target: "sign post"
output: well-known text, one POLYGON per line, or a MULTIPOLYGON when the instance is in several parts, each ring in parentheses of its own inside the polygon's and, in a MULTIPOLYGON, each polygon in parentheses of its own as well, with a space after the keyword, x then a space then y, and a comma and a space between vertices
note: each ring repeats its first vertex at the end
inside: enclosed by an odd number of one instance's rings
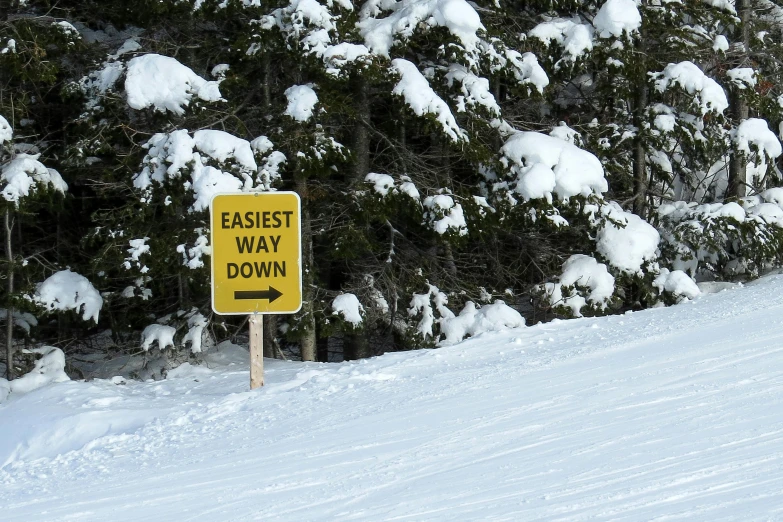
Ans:
POLYGON ((250 332, 251 390, 263 385, 263 327, 261 314, 296 313, 301 307, 302 301, 300 200, 298 194, 291 192, 216 194, 210 203, 210 217, 212 256, 212 307, 215 313, 225 315, 249 315, 250 332))

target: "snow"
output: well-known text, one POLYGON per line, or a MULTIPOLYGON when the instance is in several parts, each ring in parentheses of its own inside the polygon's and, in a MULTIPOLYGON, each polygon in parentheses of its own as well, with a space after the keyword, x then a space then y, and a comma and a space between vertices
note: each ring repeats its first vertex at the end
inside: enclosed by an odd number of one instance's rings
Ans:
MULTIPOLYGON (((29 334, 32 327, 38 325, 38 321, 35 316, 27 312, 21 312, 17 310, 13 311, 12 318, 14 326, 18 327, 25 331, 25 333, 29 334)), ((7 321, 8 317, 8 310, 0 307, 0 321, 7 321)))
POLYGON ((467 225, 462 206, 454 201, 453 197, 445 194, 433 195, 424 199, 423 204, 425 210, 424 219, 426 224, 428 221, 433 230, 442 235, 448 232, 455 232, 461 236, 467 235, 467 225))
POLYGON ((391 175, 376 173, 370 173, 365 176, 365 182, 373 184, 374 191, 382 196, 386 196, 389 192, 393 190, 395 186, 394 180, 391 175))
POLYGON ((563 200, 579 195, 586 196, 596 193, 600 194, 608 190, 608 186, 601 163, 594 155, 564 140, 535 132, 517 132, 508 139, 501 149, 503 156, 501 160, 516 177, 512 188, 526 200, 549 197, 553 191, 563 200), (554 185, 551 183, 554 175, 554 185))
POLYGON ((141 348, 146 351, 150 350, 155 343, 160 350, 162 350, 168 347, 175 347, 174 338, 176 332, 175 328, 167 325, 155 324, 149 324, 143 331, 141 337, 141 348))
POLYGON ((713 50, 717 52, 726 52, 729 48, 729 43, 727 39, 724 35, 717 35, 714 40, 713 46, 713 50))
POLYGON ((703 115, 712 110, 722 114, 728 107, 728 100, 725 93, 718 83, 704 74, 698 66, 688 60, 677 64, 669 63, 662 72, 654 74, 656 89, 662 93, 666 91, 674 85, 678 85, 688 93, 695 96, 694 100, 703 115))
POLYGON ((525 320, 517 311, 499 300, 494 303, 479 308, 472 301, 468 301, 458 316, 442 319, 440 323, 441 331, 445 338, 439 343, 443 346, 459 342, 466 338, 489 332, 501 331, 513 328, 519 328, 525 326, 525 320))
POLYGON ((169 111, 182 116, 194 95, 203 101, 212 102, 222 101, 217 82, 204 80, 189 68, 173 58, 156 54, 148 54, 135 57, 128 62, 125 86, 128 104, 131 108, 139 110, 151 107, 160 112, 169 111))
POLYGON ((441 125, 444 132, 454 141, 467 140, 467 135, 458 125, 449 107, 444 100, 440 98, 430 86, 427 80, 413 63, 404 59, 394 59, 392 63, 392 69, 400 76, 400 80, 395 86, 392 93, 401 96, 416 115, 421 116, 432 114, 441 125))
POLYGON ((257 170, 257 166, 250 143, 229 133, 223 131, 211 129, 205 129, 194 132, 193 137, 195 148, 221 163, 231 160, 236 161, 242 168, 252 171, 257 170))
POLYGON ((411 37, 420 25, 445 27, 457 39, 467 51, 473 51, 479 40, 477 33, 484 29, 479 16, 475 9, 466 0, 402 0, 395 2, 380 0, 369 0, 362 8, 360 19, 357 25, 368 49, 377 54, 388 57, 392 46, 397 42, 404 41, 411 37), (382 11, 391 11, 385 18, 378 18, 382 11))
POLYGON ((103 304, 103 300, 100 294, 86 277, 69 270, 63 270, 55 273, 38 285, 32 299, 35 303, 50 311, 63 311, 72 310, 81 314, 84 321, 92 320, 98 322, 99 314, 103 304))
POLYGON ((705 3, 714 7, 725 10, 731 13, 736 14, 736 12, 734 4, 734 0, 701 0, 705 3))
POLYGON ((6 201, 12 202, 18 205, 22 199, 31 195, 40 188, 45 190, 50 187, 54 190, 63 194, 67 191, 68 187, 56 170, 48 168, 39 161, 39 154, 17 154, 12 160, 3 165, 0 171, 0 193, 6 201))
POLYGON ((590 256, 579 254, 574 254, 563 265, 563 271, 557 283, 545 283, 544 290, 549 302, 553 306, 564 306, 571 309, 572 313, 575 317, 582 317, 581 309, 589 304, 597 309, 604 310, 613 294, 615 289, 615 279, 608 271, 606 265, 598 262, 590 256), (567 294, 563 293, 563 287, 576 285, 589 289, 587 296, 583 296, 578 290, 567 294))
POLYGON ((747 68, 739 68, 729 69, 726 74, 732 83, 737 87, 742 90, 749 88, 752 89, 757 85, 756 71, 752 68, 747 68))
POLYGON ((733 138, 735 144, 739 150, 749 155, 757 150, 772 159, 776 158, 783 153, 780 142, 775 134, 769 129, 766 121, 759 118, 750 118, 741 122, 734 133, 733 138))
POLYGON ((257 138, 251 143, 223 131, 208 129, 197 131, 191 137, 187 130, 180 129, 173 132, 155 134, 144 146, 149 151, 143 161, 143 169, 133 177, 134 187, 142 191, 142 201, 149 202, 155 183, 160 184, 180 179, 189 174, 189 179, 182 182, 185 188, 192 191, 194 200, 190 210, 196 212, 208 208, 212 197, 218 193, 235 193, 257 189, 269 190, 273 182, 279 178, 279 166, 287 160, 282 153, 273 150, 266 158, 259 169, 253 152, 267 151, 274 145, 264 136, 257 138), (217 167, 206 163, 215 163, 217 167))
POLYGON ((601 38, 619 38, 625 34, 629 34, 639 30, 642 22, 642 19, 635 0, 607 0, 599 10, 593 20, 593 24, 598 34, 601 38))
POLYGON ((349 323, 354 327, 359 327, 363 322, 364 308, 355 294, 349 293, 344 293, 335 297, 332 303, 332 315, 337 315, 342 317, 342 319, 349 323))
MULTIPOLYGON (((203 348, 203 340, 205 333, 205 328, 209 325, 206 317, 200 313, 197 312, 187 319, 188 331, 182 340, 182 345, 184 346, 190 343, 192 353, 201 353, 203 348)), ((163 346, 159 336, 157 340, 159 347, 163 346)), ((144 342, 146 343, 148 338, 144 338, 144 342)), ((167 342, 164 338, 163 343, 167 342)))
POLYGON ((641 273, 644 265, 655 260, 658 256, 658 247, 660 240, 660 236, 657 230, 647 222, 635 214, 625 211, 615 202, 609 202, 601 207, 600 211, 602 215, 608 218, 597 233, 596 250, 608 261, 610 265, 624 272, 631 274, 641 273))
POLYGON ((0 145, 9 142, 13 139, 13 130, 11 126, 7 120, 0 114, 0 145))
POLYGON ((187 366, 177 378, 156 382, 101 380, 55 383, 25 394, 11 394, 0 406, 0 502, 6 522, 80 520, 406 520, 771 520, 783 513, 783 433, 779 411, 783 401, 783 337, 778 320, 783 312, 783 276, 774 276, 749 285, 699 297, 687 304, 618 316, 555 322, 482 335, 445 348, 388 354, 367 360, 328 364, 265 360, 266 386, 249 393, 247 351, 228 346, 198 372, 187 366))
POLYGON ((318 102, 318 98, 316 93, 310 85, 295 85, 286 89, 285 93, 288 103, 286 110, 284 114, 289 116, 295 120, 301 122, 307 121, 312 117, 314 108, 318 102))
POLYGON ((461 86, 461 95, 458 99, 458 112, 466 112, 468 106, 473 107, 482 106, 492 115, 499 116, 501 111, 491 91, 488 79, 479 77, 469 71, 463 66, 456 64, 451 64, 446 76, 448 86, 452 87, 455 81, 459 82, 461 86))
POLYGON ((670 271, 664 268, 653 282, 653 286, 657 287, 660 293, 666 291, 680 298, 695 299, 701 292, 699 288, 693 280, 684 272, 680 270, 670 271))
MULTIPOLYGON (((593 50, 593 28, 577 19, 554 18, 537 25, 528 33, 528 37, 540 39, 548 47, 553 41, 563 48, 563 62, 574 62, 593 50)), ((555 69, 560 68, 560 62, 558 62, 555 69)))
POLYGON ((49 346, 45 346, 37 349, 25 350, 29 353, 39 353, 41 356, 36 362, 32 371, 10 382, 6 381, 10 392, 16 394, 29 393, 49 384, 69 381, 70 379, 65 372, 65 356, 62 350, 58 348, 49 346))

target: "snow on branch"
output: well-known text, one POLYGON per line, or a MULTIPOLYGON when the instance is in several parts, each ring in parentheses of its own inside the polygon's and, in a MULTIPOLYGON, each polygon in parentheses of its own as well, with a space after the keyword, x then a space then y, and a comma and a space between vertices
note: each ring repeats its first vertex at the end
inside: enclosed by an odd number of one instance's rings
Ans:
POLYGON ((592 257, 580 254, 574 254, 563 265, 563 271, 557 283, 548 283, 544 285, 544 291, 548 301, 553 306, 559 306, 570 308, 572 313, 576 317, 581 317, 583 307, 590 306, 597 310, 605 310, 609 304, 615 289, 615 279, 608 271, 606 265, 599 263, 592 257), (563 291, 569 289, 568 293, 563 291))
POLYGON ((88 279, 81 275, 68 270, 64 270, 54 274, 38 285, 36 291, 32 297, 32 301, 50 311, 60 311, 73 310, 81 314, 84 321, 91 319, 97 323, 100 311, 103 304, 103 299, 88 279))
MULTIPOLYGON (((573 63, 593 50, 593 28, 587 24, 581 22, 578 18, 574 19, 555 18, 539 24, 527 33, 529 37, 538 39, 548 47, 554 42, 563 48, 563 54, 562 63, 573 63)), ((560 68, 560 60, 555 65, 556 70, 560 68)))
POLYGON ((217 81, 207 81, 199 76, 189 68, 173 58, 155 54, 147 54, 131 59, 128 64, 125 85, 128 104, 133 108, 139 110, 151 107, 160 112, 170 111, 178 115, 184 114, 184 107, 188 106, 194 95, 207 102, 222 101, 217 81))
POLYGON ((370 0, 363 7, 360 14, 360 21, 357 25, 365 41, 365 45, 374 53, 388 57, 393 45, 409 39, 420 26, 429 27, 444 27, 459 40, 466 51, 473 51, 479 41, 477 32, 484 29, 480 17, 471 4, 464 0, 370 0), (376 18, 385 11, 392 11, 387 17, 376 18))
POLYGON ((289 116, 299 122, 306 122, 312 117, 315 106, 318 102, 318 97, 311 85, 295 85, 286 89, 285 94, 288 104, 284 114, 289 116))
POLYGON ((40 155, 18 154, 11 161, 2 166, 0 173, 0 192, 5 200, 18 205, 21 199, 34 193, 39 188, 46 189, 50 187, 54 190, 63 194, 68 190, 68 186, 56 170, 48 168, 37 160, 40 155))
POLYGON ((191 136, 185 128, 169 133, 157 133, 143 146, 149 150, 143 161, 143 169, 133 177, 133 186, 143 192, 143 201, 150 201, 154 183, 162 185, 169 181, 181 180, 185 188, 193 193, 194 201, 190 211, 200 211, 208 208, 212 196, 217 193, 234 193, 253 190, 270 190, 272 183, 280 178, 279 169, 286 159, 282 153, 273 150, 273 143, 263 136, 249 142, 223 131, 208 129, 197 131, 191 136), (266 155, 260 168, 255 155, 266 155))
POLYGON ((412 62, 404 59, 394 59, 392 63, 392 69, 400 76, 400 80, 394 88, 392 93, 403 97, 406 103, 416 115, 421 116, 432 114, 441 125, 445 133, 455 142, 468 140, 467 134, 459 127, 447 103, 435 93, 426 79, 412 62))
POLYGON ((457 108, 458 112, 466 112, 466 106, 474 107, 479 106, 483 107, 492 115, 499 116, 501 111, 490 89, 489 80, 485 78, 477 76, 469 71, 466 67, 458 64, 451 64, 446 75, 446 79, 449 87, 452 87, 455 81, 459 82, 461 86, 461 95, 457 100, 458 106, 457 108))
POLYGON ((699 67, 690 61, 684 61, 676 64, 672 63, 668 64, 662 72, 652 73, 657 91, 662 93, 674 86, 679 86, 689 94, 695 96, 694 101, 701 110, 702 115, 712 111, 723 113, 729 105, 725 92, 717 82, 705 75, 699 67))
POLYGON ((463 208, 459 203, 455 202, 452 196, 445 194, 439 194, 434 196, 430 196, 424 199, 423 204, 425 209, 424 218, 424 224, 428 224, 434 231, 441 235, 451 232, 455 233, 460 236, 464 236, 468 234, 467 224, 465 218, 463 208))
POLYGON ((602 194, 608 190, 608 186, 601 163, 596 156, 561 139, 536 132, 517 132, 511 136, 501 148, 501 161, 515 178, 509 183, 500 183, 494 188, 508 188, 523 197, 524 201, 543 198, 551 201, 551 194, 555 193, 563 200, 580 195, 602 194))
POLYGON ((9 142, 13 139, 13 130, 8 121, 0 114, 0 145, 9 142))
POLYGON ((620 37, 624 34, 630 34, 638 30, 642 23, 642 19, 635 0, 607 0, 599 10, 593 20, 593 25, 601 38, 620 37))
POLYGON ((349 323, 355 328, 361 327, 364 318, 365 310, 356 295, 352 293, 344 293, 335 297, 331 305, 333 311, 331 315, 336 315, 342 318, 345 322, 349 323))
MULTIPOLYGON (((626 211, 617 203, 612 200, 601 205, 593 219, 598 220, 599 216, 603 219, 596 236, 596 249, 609 263, 612 267, 629 274, 641 274, 644 265, 657 259, 659 254, 660 234, 653 226, 635 214, 626 211)), ((590 213, 591 208, 585 210, 590 213)))

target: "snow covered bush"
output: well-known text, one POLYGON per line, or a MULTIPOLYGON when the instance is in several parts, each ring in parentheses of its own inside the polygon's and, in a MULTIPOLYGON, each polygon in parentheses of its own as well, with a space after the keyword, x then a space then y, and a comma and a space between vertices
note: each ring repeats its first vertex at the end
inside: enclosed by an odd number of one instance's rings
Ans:
POLYGON ((775 197, 778 191, 771 190, 754 197, 745 198, 740 204, 734 202, 726 203, 702 204, 679 202, 663 205, 658 210, 664 242, 662 246, 663 256, 671 267, 687 272, 693 277, 712 279, 757 277, 766 270, 783 263, 783 213, 775 197))

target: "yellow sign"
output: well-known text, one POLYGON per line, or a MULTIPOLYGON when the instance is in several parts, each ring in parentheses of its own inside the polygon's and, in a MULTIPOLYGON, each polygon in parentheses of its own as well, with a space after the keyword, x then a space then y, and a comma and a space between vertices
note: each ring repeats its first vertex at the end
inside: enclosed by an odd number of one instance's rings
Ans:
POLYGON ((217 314, 294 313, 300 309, 302 300, 300 206, 299 194, 291 192, 268 192, 263 193, 220 194, 213 197, 210 207, 212 257, 212 307, 217 314))

